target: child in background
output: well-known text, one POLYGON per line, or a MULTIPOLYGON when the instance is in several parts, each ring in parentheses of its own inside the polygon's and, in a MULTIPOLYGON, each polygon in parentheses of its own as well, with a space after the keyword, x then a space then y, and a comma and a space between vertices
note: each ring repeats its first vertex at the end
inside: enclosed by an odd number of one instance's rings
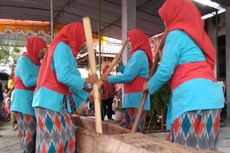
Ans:
MULTIPOLYGON (((8 97, 12 97, 12 93, 14 88, 14 72, 12 72, 9 76, 7 86, 7 90, 6 88, 7 92, 6 94, 7 96, 8 97)), ((10 118, 11 122, 11 127, 14 129, 12 130, 16 130, 17 129, 16 120, 15 112, 11 112, 10 118)))
POLYGON ((13 73, 9 75, 8 81, 7 85, 8 89, 12 91, 14 87, 14 73, 12 72, 13 73))
POLYGON ((3 115, 5 120, 9 121, 10 119, 11 112, 10 111, 11 99, 10 98, 6 98, 6 99, 3 104, 2 109, 3 115))

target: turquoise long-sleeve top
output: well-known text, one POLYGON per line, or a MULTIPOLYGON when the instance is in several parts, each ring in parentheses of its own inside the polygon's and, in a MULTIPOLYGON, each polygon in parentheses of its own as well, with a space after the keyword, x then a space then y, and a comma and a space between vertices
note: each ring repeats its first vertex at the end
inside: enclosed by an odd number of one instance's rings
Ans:
MULTIPOLYGON (((126 66, 121 68, 121 74, 108 77, 108 81, 110 84, 123 83, 129 83, 133 81, 136 77, 149 78, 149 66, 148 59, 145 53, 141 50, 137 50, 130 58, 126 66)), ((143 94, 142 91, 140 92, 138 92, 123 94, 122 101, 122 108, 139 108, 141 100, 143 94)), ((144 110, 150 110, 150 96, 148 95, 145 103, 144 110)))
POLYGON ((90 95, 86 92, 83 91, 78 94, 79 95, 73 94, 73 101, 74 99, 76 109, 80 109, 79 108, 84 102, 86 104, 88 101, 84 98, 89 96, 90 95))
MULTIPOLYGON (((18 60, 16 65, 15 76, 20 78, 25 86, 28 87, 35 87, 37 82, 37 78, 39 70, 39 67, 32 62, 29 58, 25 56, 21 56, 18 60)), ((32 106, 33 96, 33 91, 21 89, 14 89, 14 93, 12 97, 13 101, 12 99, 11 111, 22 112, 20 113, 28 114, 34 116, 34 110, 32 106)))
MULTIPOLYGON (((173 90, 170 98, 167 115, 166 123, 167 129, 170 129, 173 121, 178 117, 184 113, 190 111, 196 110, 217 109, 221 109, 224 105, 224 97, 222 88, 220 83, 205 79, 201 78, 195 78, 197 79, 192 79, 185 82, 180 85, 173 90)), ((178 30, 174 30, 169 33, 166 39, 165 45, 163 49, 163 53, 161 61, 158 68, 156 72, 153 76, 148 83, 148 87, 150 94, 154 94, 159 88, 171 78, 177 65, 193 62, 206 61, 205 56, 199 47, 185 32, 178 30)))
MULTIPOLYGON (((75 105, 76 109, 80 109, 79 108, 83 103, 87 103, 88 102, 87 99, 88 95, 89 97, 89 93, 84 90, 79 90, 77 94, 73 94, 73 96, 72 94, 75 105)), ((81 76, 80 72, 77 70, 78 75, 81 76)))
MULTIPOLYGON (((65 43, 63 42, 59 42, 55 48, 53 55, 53 60, 51 65, 51 69, 56 72, 57 79, 59 82, 68 86, 72 92, 74 94, 80 97, 85 101, 87 100, 88 94, 83 91, 84 83, 85 83, 85 79, 81 78, 81 76, 78 70, 77 69, 77 63, 73 55, 72 54, 71 48, 65 43)), ((36 92, 34 96, 33 103, 33 107, 39 107, 51 110, 58 112, 62 112, 64 95, 44 87, 40 87, 36 92)), ((68 98, 66 98, 67 102, 67 112, 71 112, 70 104, 68 98)))

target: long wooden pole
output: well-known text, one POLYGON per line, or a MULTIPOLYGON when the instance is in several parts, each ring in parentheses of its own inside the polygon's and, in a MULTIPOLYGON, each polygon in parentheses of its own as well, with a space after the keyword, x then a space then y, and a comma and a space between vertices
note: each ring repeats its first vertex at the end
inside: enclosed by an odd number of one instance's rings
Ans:
MULTIPOLYGON (((103 75, 104 76, 108 77, 110 72, 112 71, 114 67, 118 62, 120 60, 123 53, 128 42, 128 40, 126 40, 123 44, 117 56, 117 58, 114 58, 110 65, 109 66, 109 67, 103 75)), ((99 81, 98 84, 100 89, 102 87, 103 83, 103 81, 99 81)))
POLYGON ((117 58, 114 58, 109 67, 106 71, 105 74, 106 75, 108 76, 111 71, 112 71, 114 67, 120 59, 123 53, 128 42, 127 39, 122 46, 117 56, 117 58))
MULTIPOLYGON (((96 67, 95 54, 93 49, 93 45, 92 32, 91 25, 89 17, 83 17, 83 22, 85 31, 86 39, 86 43, 88 51, 88 55, 89 59, 90 69, 92 74, 96 74, 96 67)), ((101 99, 99 91, 99 87, 98 83, 94 83, 93 86, 94 98, 95 116, 96 132, 98 133, 102 133, 101 113, 101 109, 100 104, 101 99)))
POLYGON ((99 51, 99 72, 101 78, 101 71, 102 67, 101 66, 102 62, 101 51, 101 0, 97 0, 98 2, 98 37, 99 45, 98 43, 99 51))
POLYGON ((145 91, 142 96, 141 103, 138 109, 138 111, 135 118, 134 123, 131 130, 131 133, 135 133, 139 122, 141 117, 142 112, 145 104, 146 99, 148 95, 148 93, 149 92, 145 91))

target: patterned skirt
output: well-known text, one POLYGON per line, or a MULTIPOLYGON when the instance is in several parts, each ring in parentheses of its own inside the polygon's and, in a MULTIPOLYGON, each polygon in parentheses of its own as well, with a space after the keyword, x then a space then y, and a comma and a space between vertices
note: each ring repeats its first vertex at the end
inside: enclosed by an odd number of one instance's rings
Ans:
POLYGON ((23 153, 34 153, 35 151, 36 130, 36 122, 35 117, 31 116, 32 115, 25 114, 18 112, 16 112, 16 117, 18 125, 19 136, 21 147, 23 153))
MULTIPOLYGON (((120 126, 124 128, 131 129, 132 129, 132 125, 134 124, 136 114, 137 114, 138 109, 134 108, 129 108, 127 109, 122 109, 122 113, 120 126)), ((142 111, 141 118, 139 123, 137 127, 137 132, 144 132, 144 130, 147 114, 149 112, 145 111, 142 111)))
POLYGON ((174 142, 187 146, 190 146, 196 148, 203 149, 216 150, 218 139, 220 123, 220 114, 221 110, 199 110, 197 111, 193 111, 185 113, 180 116, 174 120, 170 133, 169 141, 174 142))
POLYGON ((37 131, 36 142, 36 153, 75 153, 75 127, 72 121, 70 114, 66 112, 66 108, 65 110, 64 108, 62 113, 40 108, 35 108, 35 111, 37 123, 36 133, 37 131))

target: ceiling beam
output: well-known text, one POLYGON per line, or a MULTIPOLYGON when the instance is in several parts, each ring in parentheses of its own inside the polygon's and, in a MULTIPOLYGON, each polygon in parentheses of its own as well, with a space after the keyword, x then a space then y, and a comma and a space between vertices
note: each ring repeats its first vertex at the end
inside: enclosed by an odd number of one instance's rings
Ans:
MULTIPOLYGON (((43 11, 50 11, 50 9, 41 8, 33 7, 20 6, 14 5, 9 5, 1 4, 0 7, 4 7, 15 8, 20 9, 18 8, 23 9, 29 9, 43 11)), ((53 11, 57 11, 59 10, 55 10, 53 11)))
POLYGON ((65 5, 64 5, 60 11, 59 10, 57 14, 54 18, 54 22, 56 22, 65 12, 65 10, 69 8, 76 0, 68 0, 65 5))
POLYGON ((122 19, 121 18, 120 16, 119 18, 118 18, 112 22, 108 24, 101 29, 100 29, 102 33, 106 30, 104 29, 106 29, 111 26, 114 25, 112 26, 117 26, 121 28, 121 26, 119 25, 114 24, 122 19))
MULTIPOLYGON (((121 16, 119 17, 112 22, 110 23, 106 26, 101 29, 102 33, 109 27, 113 25, 114 26, 115 25, 116 27, 116 24, 114 24, 121 20, 121 16)), ((110 1, 106 0, 104 0, 105 2, 110 3, 114 5, 122 7, 120 4, 110 1)), ((147 0, 145 1, 139 5, 137 6, 137 10, 140 8, 150 0, 147 0)), ((121 27, 120 24, 119 27, 121 27)))
MULTIPOLYGON (((67 14, 79 17, 79 18, 83 18, 83 16, 70 12, 64 12, 67 14)), ((108 22, 104 21, 101 21, 103 25, 104 24, 108 24, 122 28, 121 27, 121 26, 117 24, 112 24, 108 22)), ((97 19, 91 17, 90 19, 97 22, 97 19)))

